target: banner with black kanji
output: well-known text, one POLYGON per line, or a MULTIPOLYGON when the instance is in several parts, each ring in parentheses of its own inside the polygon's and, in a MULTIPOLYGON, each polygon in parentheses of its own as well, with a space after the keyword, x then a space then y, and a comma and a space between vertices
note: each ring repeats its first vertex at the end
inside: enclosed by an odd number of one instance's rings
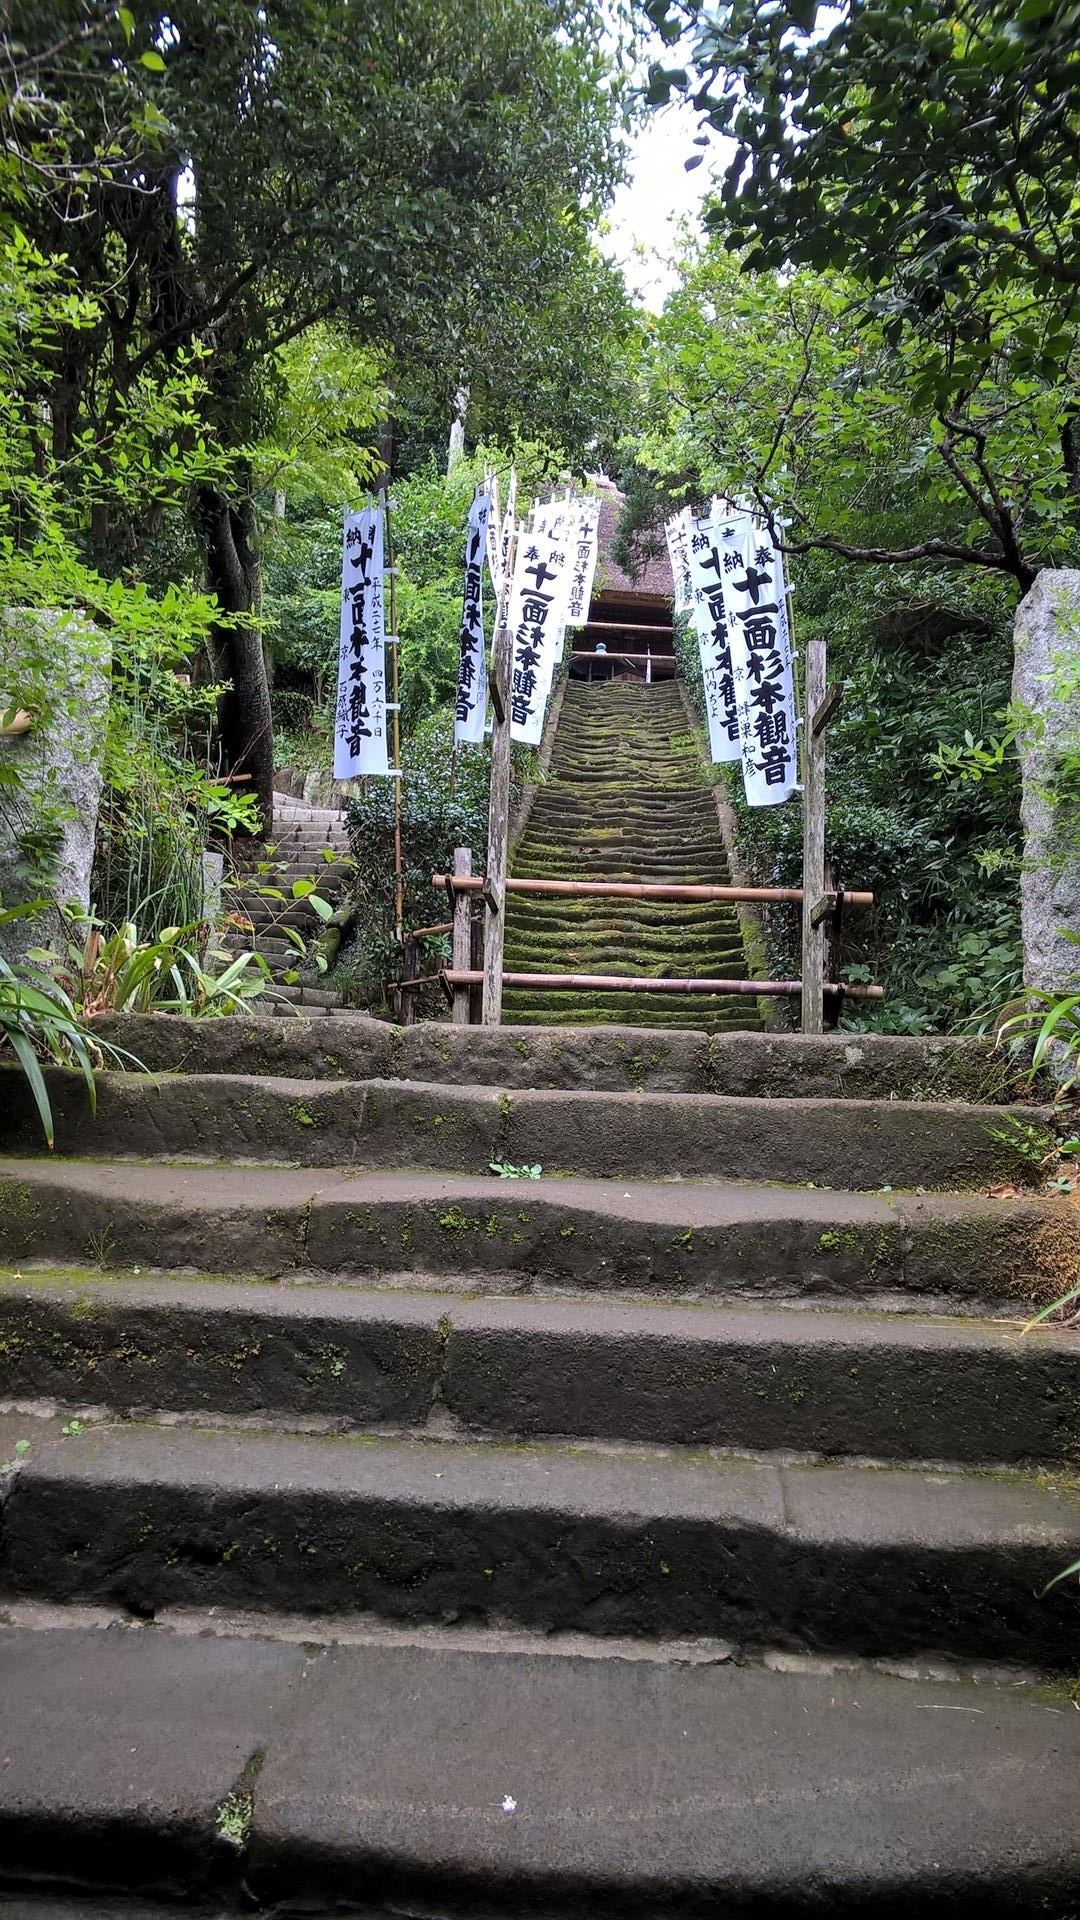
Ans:
POLYGON ((727 603, 724 588, 724 544, 720 523, 707 519, 690 521, 687 552, 692 600, 691 612, 698 640, 711 759, 715 763, 732 763, 741 759, 740 727, 728 630, 727 603))
POLYGON ((487 696, 487 673, 483 615, 482 580, 492 502, 492 491, 489 485, 478 490, 469 511, 464 564, 464 590, 456 697, 454 737, 455 744, 483 744, 487 696))
POLYGON ((794 665, 782 557, 764 526, 747 515, 738 515, 718 529, 728 634, 739 726, 743 780, 747 803, 754 807, 779 805, 799 789, 794 665))
POLYGON ((565 632, 567 549, 562 533, 523 532, 519 537, 507 614, 507 626, 510 637, 510 738, 530 746, 541 744, 546 705, 565 632))
POLYGON ((384 601, 384 530, 382 509, 373 508, 345 514, 344 528, 338 684, 335 712, 334 779, 341 779, 390 773, 387 737, 384 601))

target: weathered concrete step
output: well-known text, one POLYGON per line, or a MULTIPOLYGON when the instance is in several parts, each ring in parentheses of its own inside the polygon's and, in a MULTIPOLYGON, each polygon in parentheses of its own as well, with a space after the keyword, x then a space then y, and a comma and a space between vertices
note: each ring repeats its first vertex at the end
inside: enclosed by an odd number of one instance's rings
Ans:
POLYGON ((1062 1659, 1076 1615, 1073 1593, 1046 1585, 1080 1550, 1080 1500, 1037 1476, 839 1464, 815 1465, 683 1451, 260 1433, 127 1422, 33 1444, 9 1479, 0 1552, 0 1594, 121 1605, 143 1615, 179 1605, 373 1614, 414 1623, 455 1618, 551 1631, 735 1638, 742 1643, 895 1658, 930 1652, 1049 1666, 1062 1659))
MULTIPOLYGON (((287 960, 297 964, 303 956, 298 947, 284 935, 261 935, 258 944, 258 952, 268 960, 287 960)), ((240 928, 227 930, 222 944, 229 952, 252 951, 251 932, 240 928)))
POLYGON ((331 1010, 343 1004, 340 992, 294 983, 292 984, 276 984, 268 990, 267 996, 281 1002, 310 1006, 325 1010, 331 1010))
POLYGON ((323 923, 317 911, 305 900, 283 902, 248 896, 240 902, 237 911, 250 924, 257 935, 261 930, 291 925, 308 933, 316 931, 323 923))
POLYGON ((612 1298, 462 1297, 456 1292, 428 1292, 104 1274, 91 1270, 0 1275, 0 1340, 7 1397, 51 1400, 73 1410, 92 1404, 125 1414, 167 1411, 322 1422, 350 1430, 382 1424, 422 1427, 436 1403, 468 1432, 567 1437, 931 1461, 1014 1464, 1074 1460, 1080 1433, 1080 1333, 1046 1326, 1020 1338, 1020 1322, 961 1321, 823 1309, 655 1305, 612 1298))
MULTIPOLYGON (((73 1069, 45 1069, 59 1152, 103 1159, 122 1155, 270 1160, 296 1165, 441 1168, 482 1173, 494 1159, 581 1175, 805 1181, 834 1188, 957 1188, 1031 1179, 1031 1165, 1013 1142, 1011 1130, 1020 1125, 1050 1133, 1054 1112, 1043 1108, 987 1108, 951 1103, 845 1100, 759 1100, 709 1094, 518 1090, 379 1080, 338 1083, 225 1074, 164 1077, 109 1071, 98 1073, 96 1111, 91 1111, 81 1075, 73 1069)), ((0 1150, 23 1151, 35 1138, 33 1097, 19 1068, 0 1068, 0 1150)))
POLYGON ((586 1031, 570 1027, 536 1026, 525 1032, 500 1028, 456 1028, 444 1022, 420 1023, 405 1031, 351 1010, 346 1024, 277 1030, 239 1015, 211 1023, 167 1015, 106 1017, 95 1022, 95 1032, 130 1051, 151 1070, 269 1074, 331 1080, 401 1077, 416 1080, 509 1087, 628 1088, 678 1092, 710 1091, 748 1096, 968 1100, 983 1104, 1008 1097, 1012 1070, 1007 1056, 980 1039, 839 1034, 807 1036, 797 1033, 708 1036, 702 1031, 660 1032, 614 1026, 586 1031))
POLYGON ((274 871, 269 873, 246 871, 238 875, 236 885, 242 890, 268 888, 277 888, 287 891, 295 880, 315 880, 321 892, 339 890, 350 878, 351 868, 339 859, 329 862, 324 860, 297 859, 291 856, 286 860, 275 863, 274 871))
POLYGON ((252 1274, 285 1274, 299 1270, 354 1276, 383 1273, 507 1275, 598 1291, 762 1299, 876 1299, 883 1295, 947 1299, 959 1308, 1015 1312, 1017 1304, 1058 1298, 1080 1269, 1080 1215, 1068 1198, 997 1200, 980 1197, 871 1195, 712 1182, 562 1180, 510 1181, 432 1173, 358 1173, 339 1168, 302 1169, 65 1161, 37 1158, 0 1162, 0 1257, 10 1267, 29 1261, 252 1274))
MULTIPOLYGON (((545 1920, 619 1920, 743 1912, 768 1920, 808 1920, 826 1910, 868 1920, 978 1912, 989 1920, 1068 1914, 1080 1868, 1075 1808, 1080 1787, 1080 1719, 1063 1696, 1032 1687, 906 1679, 872 1671, 800 1672, 688 1662, 682 1649, 663 1661, 519 1650, 496 1637, 469 1648, 452 1637, 331 1645, 224 1635, 209 1619, 207 1632, 66 1627, 0 1630, 7 1766, 0 1773, 0 1848, 9 1885, 42 1886, 63 1870, 68 1887, 165 1891, 202 1920, 231 1912, 238 1883, 265 1909, 346 1914, 362 1887, 367 1914, 543 1915, 545 1920), (232 1808, 239 1845, 221 1838, 224 1807, 232 1808), (237 1788, 251 1755, 262 1757, 257 1777, 237 1788)), ((67 1911, 76 1920, 164 1920, 164 1908, 112 1914, 97 1903, 67 1911)), ((67 1920, 63 1909, 37 1913, 30 1893, 11 1920, 67 1920)))

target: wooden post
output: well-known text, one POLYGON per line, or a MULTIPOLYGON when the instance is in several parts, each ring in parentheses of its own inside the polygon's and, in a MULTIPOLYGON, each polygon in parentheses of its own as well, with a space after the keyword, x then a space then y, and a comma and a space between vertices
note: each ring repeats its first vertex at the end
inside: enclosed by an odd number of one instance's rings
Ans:
POLYGON ((511 637, 507 623, 517 535, 512 531, 501 595, 492 660, 492 704, 495 717, 492 742, 485 896, 486 906, 482 1024, 501 1025, 505 920, 505 886, 508 850, 510 765, 510 675, 511 637))
POLYGON ((826 643, 813 639, 807 645, 802 739, 803 759, 803 805, 802 1000, 802 1032, 817 1034, 823 1033, 824 927, 815 910, 825 894, 825 727, 815 728, 815 720, 826 696, 826 643))
MULTIPOLYGON (((824 948, 824 979, 826 987, 842 985, 840 967, 844 895, 838 884, 839 876, 835 862, 829 861, 826 866, 826 880, 832 907, 824 922, 825 935, 824 948)), ((843 1009, 843 993, 826 993, 825 1026, 829 1030, 837 1028, 843 1009)))
POLYGON ((400 1004, 398 1019, 400 1025, 408 1026, 416 1022, 416 990, 408 984, 417 980, 420 974, 420 944, 414 933, 405 933, 402 950, 402 987, 398 995, 400 1004))
MULTIPOLYGON (((470 969, 472 964, 471 941, 472 896, 468 893, 455 891, 453 895, 452 962, 455 971, 470 969)), ((454 986, 451 1021, 456 1025, 468 1025, 470 991, 467 986, 454 986)), ((453 852, 453 872, 455 878, 466 878, 472 875, 471 849, 458 847, 453 852)))
POLYGON ((469 1025, 478 1025, 482 1024, 483 992, 482 980, 484 965, 485 911, 482 901, 473 895, 465 895, 470 902, 471 918, 470 928, 471 948, 470 969, 480 976, 480 984, 471 986, 469 990, 469 1025))

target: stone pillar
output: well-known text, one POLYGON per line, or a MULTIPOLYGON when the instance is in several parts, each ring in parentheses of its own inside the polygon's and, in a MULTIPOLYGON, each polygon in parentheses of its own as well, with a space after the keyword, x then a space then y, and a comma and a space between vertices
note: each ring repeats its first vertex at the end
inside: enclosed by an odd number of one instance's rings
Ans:
POLYGON ((13 610, 2 617, 3 677, 10 685, 0 685, 0 708, 9 706, 12 693, 20 693, 33 708, 29 731, 0 737, 0 769, 6 777, 0 785, 0 902, 9 907, 43 898, 46 904, 32 916, 0 924, 0 953, 9 960, 19 960, 33 946, 57 946, 64 940, 64 908, 86 916, 89 910, 91 872, 102 783, 102 760, 109 695, 110 646, 107 638, 81 615, 13 610))
POLYGON ((1012 698, 1020 714, 1018 742, 1022 776, 1022 815, 1024 842, 1021 897, 1025 984, 1054 992, 1074 984, 1080 973, 1080 948, 1064 936, 1069 932, 1080 937, 1080 795, 1061 791, 1058 773, 1062 753, 1080 754, 1080 570, 1043 570, 1017 610, 1012 698), (1071 697, 1062 693, 1065 682, 1072 687, 1071 697))

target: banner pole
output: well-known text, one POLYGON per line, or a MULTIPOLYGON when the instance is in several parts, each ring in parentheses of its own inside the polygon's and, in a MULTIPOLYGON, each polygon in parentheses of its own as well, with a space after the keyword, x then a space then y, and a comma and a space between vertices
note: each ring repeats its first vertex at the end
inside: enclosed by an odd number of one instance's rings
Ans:
POLYGON ((510 735, 510 637, 508 620, 518 529, 512 527, 501 590, 493 649, 491 687, 494 723, 492 740, 485 892, 484 968, 482 1025, 501 1025, 503 974, 511 744, 510 735))
POLYGON ((389 606, 390 633, 394 638, 391 654, 392 729, 391 734, 392 756, 396 776, 393 781, 394 795, 395 935, 399 945, 403 942, 404 896, 402 829, 402 793, 400 715, 400 643, 397 639, 396 600, 396 584, 397 570, 392 539, 389 488, 385 483, 381 490, 384 515, 384 548, 386 559, 385 571, 390 581, 389 606))
POLYGON ((802 988, 801 1024, 803 1033, 818 1034, 824 1031, 823 999, 825 930, 819 907, 825 896, 825 733, 818 716, 826 698, 826 641, 813 639, 807 643, 802 736, 803 764, 803 829, 802 988))

